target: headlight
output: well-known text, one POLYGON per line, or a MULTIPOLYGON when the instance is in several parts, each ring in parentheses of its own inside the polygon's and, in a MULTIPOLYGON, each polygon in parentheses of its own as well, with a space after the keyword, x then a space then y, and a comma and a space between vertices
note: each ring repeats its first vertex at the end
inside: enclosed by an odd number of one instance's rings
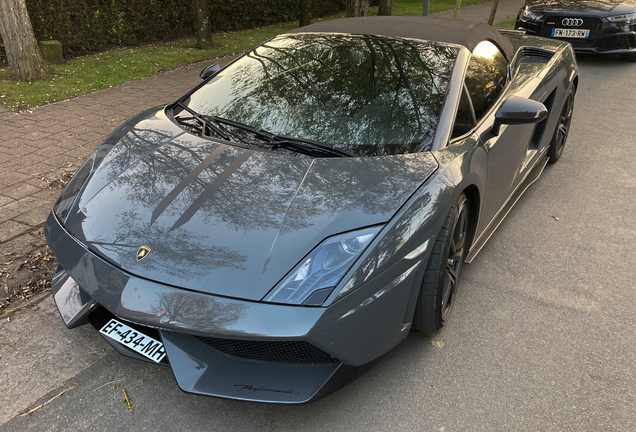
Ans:
POLYGON ((351 267, 355 261, 371 242, 383 226, 376 226, 331 237, 325 240, 311 252, 263 299, 268 302, 312 306, 321 306, 345 274, 351 267))
POLYGON ((611 22, 622 23, 626 23, 631 24, 636 23, 636 13, 632 13, 630 14, 624 14, 615 16, 607 17, 607 19, 611 22))
POLYGON ((60 221, 64 222, 75 200, 77 195, 81 190, 84 184, 94 169, 97 152, 97 150, 91 154, 87 160, 78 170, 66 186, 53 208, 53 211, 60 221))
POLYGON ((543 17, 543 15, 533 12, 528 9, 528 7, 526 7, 522 9, 521 18, 521 20, 530 21, 541 21, 543 17))

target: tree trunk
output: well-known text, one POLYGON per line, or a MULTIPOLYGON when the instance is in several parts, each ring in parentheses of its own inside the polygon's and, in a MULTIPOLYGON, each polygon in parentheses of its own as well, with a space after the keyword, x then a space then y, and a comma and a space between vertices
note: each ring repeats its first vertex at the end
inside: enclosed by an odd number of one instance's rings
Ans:
POLYGON ((425 16, 429 16, 430 8, 430 0, 424 0, 423 5, 423 11, 422 15, 425 16))
POLYGON ((212 37, 210 10, 208 4, 208 0, 193 0, 194 14, 194 20, 196 28, 196 37, 197 41, 196 46, 199 49, 208 49, 213 46, 212 37))
POLYGON ((357 17, 368 16, 369 12, 369 0, 346 0, 346 17, 357 17))
POLYGON ((380 0, 380 3, 378 15, 383 16, 391 16, 392 14, 392 10, 391 12, 392 6, 392 0, 380 0))
POLYGON ((454 10, 454 14, 453 18, 455 19, 459 18, 459 11, 461 7, 461 4, 462 0, 456 0, 456 4, 454 10))
POLYGON ((494 0, 491 11, 490 16, 488 20, 488 25, 493 25, 496 15, 496 13, 498 6, 500 0, 494 0))
POLYGON ((30 81, 43 78, 47 73, 47 69, 35 38, 31 22, 26 7, 25 0, 0 0, 0 35, 3 41, 10 69, 14 78, 23 81, 30 81))
POLYGON ((311 24, 311 15, 312 7, 311 0, 299 0, 299 27, 307 26, 307 25, 311 24))

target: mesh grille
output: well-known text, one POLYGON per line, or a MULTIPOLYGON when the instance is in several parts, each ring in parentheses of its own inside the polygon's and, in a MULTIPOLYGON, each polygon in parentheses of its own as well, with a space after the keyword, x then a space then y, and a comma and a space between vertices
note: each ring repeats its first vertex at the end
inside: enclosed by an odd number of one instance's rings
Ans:
POLYGON ((557 28, 590 29, 590 33, 589 38, 555 38, 557 39, 567 41, 574 45, 584 45, 593 44, 595 40, 599 37, 602 27, 602 22, 599 18, 589 17, 577 17, 567 15, 569 16, 561 16, 551 17, 545 20, 542 37, 552 37, 552 29, 557 28), (579 18, 583 19, 583 23, 581 26, 573 27, 564 27, 561 21, 565 18, 579 18))
POLYGON ((229 355, 254 360, 283 363, 324 364, 338 362, 337 359, 312 345, 304 341, 256 341, 214 338, 197 336, 198 339, 215 349, 229 355))
POLYGON ((609 37, 601 39, 599 46, 599 50, 606 50, 625 49, 634 47, 634 41, 633 36, 629 35, 622 35, 620 36, 609 37))
POLYGON ((601 44, 600 42, 599 49, 602 50, 610 50, 615 49, 616 43, 616 39, 618 38, 612 37, 608 37, 610 38, 606 38, 602 39, 601 44))
MULTIPOLYGON (((549 114, 545 119, 538 123, 535 129, 531 143, 534 148, 538 148, 545 130, 549 116, 549 114)), ((555 88, 550 94, 543 103, 550 114, 554 100, 556 91, 556 90, 555 88)))

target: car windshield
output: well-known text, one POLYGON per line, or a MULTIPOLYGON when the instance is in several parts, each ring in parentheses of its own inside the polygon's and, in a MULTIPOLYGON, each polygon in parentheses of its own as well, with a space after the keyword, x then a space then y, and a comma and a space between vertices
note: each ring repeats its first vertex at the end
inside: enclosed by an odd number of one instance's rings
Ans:
POLYGON ((447 93, 450 77, 459 50, 452 46, 387 38, 321 35, 295 35, 275 38, 263 44, 229 66, 185 100, 184 104, 204 117, 219 117, 265 130, 274 134, 316 141, 362 156, 371 156, 415 152, 426 148, 433 138, 447 93))

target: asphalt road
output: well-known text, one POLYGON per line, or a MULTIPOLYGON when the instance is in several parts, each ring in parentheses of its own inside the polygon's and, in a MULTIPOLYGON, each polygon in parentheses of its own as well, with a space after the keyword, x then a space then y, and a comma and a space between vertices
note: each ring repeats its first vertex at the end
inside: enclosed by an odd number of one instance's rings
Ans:
MULTIPOLYGON (((328 431, 636 431, 636 269, 636 141, 634 130, 636 123, 636 63, 627 63, 611 58, 581 57, 581 76, 571 133, 563 157, 530 188, 473 263, 466 267, 451 323, 432 340, 413 333, 366 375, 334 394, 309 406, 278 406, 199 397, 180 392, 169 369, 125 358, 108 348, 95 331, 87 327, 72 331, 54 331, 59 352, 42 363, 51 373, 76 361, 83 367, 100 358, 78 374, 64 378, 80 385, 57 398, 29 417, 15 418, 0 426, 3 431, 115 430, 328 431), (122 389, 130 396, 135 412, 128 412, 122 389)), ((45 402, 69 386, 62 382, 39 401, 45 402)), ((54 310, 45 304, 42 309, 50 321, 56 319, 54 310)), ((9 398, 19 397, 19 386, 9 398)))

